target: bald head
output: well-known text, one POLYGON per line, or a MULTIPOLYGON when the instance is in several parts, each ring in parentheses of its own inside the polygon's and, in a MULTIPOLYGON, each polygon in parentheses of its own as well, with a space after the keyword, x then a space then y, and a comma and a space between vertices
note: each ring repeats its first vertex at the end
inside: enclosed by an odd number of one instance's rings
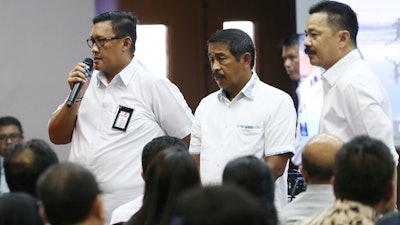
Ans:
POLYGON ((343 143, 338 137, 332 135, 326 134, 318 134, 310 139, 305 146, 304 150, 302 154, 302 170, 307 173, 308 183, 324 183, 328 182, 333 174, 333 168, 335 156, 338 150, 342 147, 343 143))

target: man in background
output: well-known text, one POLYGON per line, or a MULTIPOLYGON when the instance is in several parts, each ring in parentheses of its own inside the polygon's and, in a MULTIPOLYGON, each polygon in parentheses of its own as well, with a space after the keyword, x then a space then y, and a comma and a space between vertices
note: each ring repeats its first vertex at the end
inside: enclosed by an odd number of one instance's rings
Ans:
POLYGON ((323 72, 322 68, 312 66, 299 44, 303 36, 297 34, 293 34, 282 41, 282 57, 286 71, 293 83, 295 94, 294 98, 298 116, 296 130, 295 153, 291 160, 295 167, 296 167, 302 164, 301 159, 302 152, 307 141, 312 137, 318 133, 320 116, 322 105, 322 90, 321 73, 323 72))
POLYGON ((10 116, 5 116, 0 118, 0 195, 9 192, 9 189, 5 178, 5 174, 3 164, 4 156, 8 147, 13 144, 20 144, 24 141, 23 130, 20 122, 17 118, 10 116))

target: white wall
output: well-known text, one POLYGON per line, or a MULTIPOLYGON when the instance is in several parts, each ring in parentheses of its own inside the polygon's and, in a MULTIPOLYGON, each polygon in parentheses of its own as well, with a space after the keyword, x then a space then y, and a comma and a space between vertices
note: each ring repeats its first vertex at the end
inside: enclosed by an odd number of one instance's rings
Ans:
POLYGON ((310 7, 311 6, 316 3, 320 1, 321 0, 296 0, 295 5, 296 3, 296 32, 299 34, 303 34, 304 32, 308 16, 308 11, 310 7))
MULTIPOLYGON (((48 120, 55 109, 67 96, 69 92, 67 81, 67 74, 74 67, 76 63, 91 55, 90 50, 87 46, 85 40, 90 34, 92 25, 91 20, 95 13, 94 0, 33 0, 29 1, 23 0, 1 0, 0 15, 0 78, 0 116, 11 115, 19 118, 24 128, 26 140, 33 138, 40 138, 49 141, 47 131, 48 120)), ((53 145, 61 160, 65 160, 68 153, 69 145, 53 145)))

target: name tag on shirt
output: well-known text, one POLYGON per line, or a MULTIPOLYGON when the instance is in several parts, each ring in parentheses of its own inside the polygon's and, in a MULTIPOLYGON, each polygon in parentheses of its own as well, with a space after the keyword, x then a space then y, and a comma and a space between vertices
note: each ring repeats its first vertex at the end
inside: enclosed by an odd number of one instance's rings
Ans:
POLYGON ((130 108, 123 106, 119 106, 117 114, 113 124, 112 128, 118 129, 124 131, 126 131, 132 115, 134 110, 131 108, 130 108))

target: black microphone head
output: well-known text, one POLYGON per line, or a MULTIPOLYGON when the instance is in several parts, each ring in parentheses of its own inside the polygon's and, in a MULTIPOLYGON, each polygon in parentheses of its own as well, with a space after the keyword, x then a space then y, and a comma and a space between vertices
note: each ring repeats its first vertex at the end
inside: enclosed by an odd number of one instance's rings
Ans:
POLYGON ((89 58, 85 58, 83 62, 84 63, 89 66, 89 71, 92 71, 94 62, 93 59, 89 58))

